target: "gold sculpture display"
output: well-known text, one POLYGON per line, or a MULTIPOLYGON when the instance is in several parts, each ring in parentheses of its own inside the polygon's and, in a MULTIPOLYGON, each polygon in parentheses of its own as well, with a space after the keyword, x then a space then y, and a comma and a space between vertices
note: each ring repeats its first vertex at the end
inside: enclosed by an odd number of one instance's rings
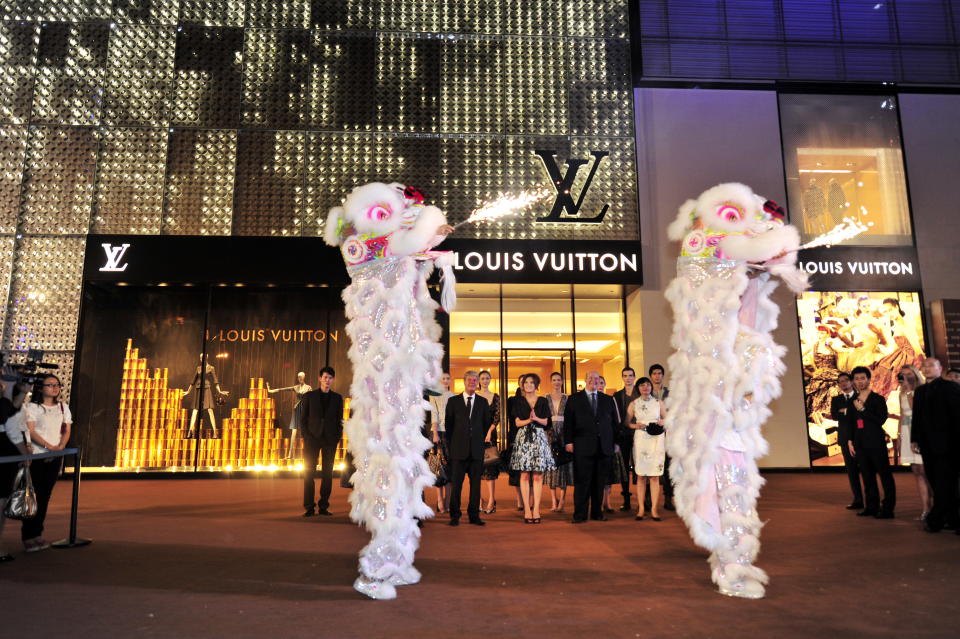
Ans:
MULTIPOLYGON (((128 338, 124 358, 120 397, 119 424, 117 432, 115 464, 117 470, 142 469, 188 470, 195 466, 209 470, 300 470, 302 466, 302 440, 298 438, 291 449, 284 429, 275 428, 276 412, 275 400, 269 397, 263 378, 251 378, 247 396, 239 399, 238 406, 231 409, 229 418, 223 420, 220 439, 190 439, 186 437, 187 409, 181 407, 182 389, 168 387, 168 368, 149 369, 147 358, 141 358, 132 340, 128 338), (288 450, 292 450, 292 457, 284 458, 288 450)), ((338 447, 335 469, 343 469, 344 441, 338 447)), ((345 399, 345 419, 349 409, 349 399, 345 399)))

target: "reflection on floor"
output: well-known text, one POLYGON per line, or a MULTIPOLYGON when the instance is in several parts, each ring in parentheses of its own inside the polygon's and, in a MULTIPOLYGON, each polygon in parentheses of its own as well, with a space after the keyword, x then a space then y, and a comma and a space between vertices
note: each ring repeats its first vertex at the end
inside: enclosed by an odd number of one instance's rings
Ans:
MULTIPOLYGON (((81 484, 79 534, 95 541, 85 548, 24 554, 16 522, 7 522, 2 541, 17 560, 1 565, 5 607, 18 613, 3 616, 5 637, 56 636, 68 627, 75 637, 335 637, 339 639, 473 637, 576 638, 593 637, 732 637, 748 632, 756 637, 956 637, 956 593, 960 591, 960 536, 920 533, 915 483, 908 473, 896 473, 899 492, 897 519, 882 521, 858 517, 843 509, 850 497, 843 473, 768 473, 758 509, 765 524, 760 565, 772 575, 766 600, 739 601, 717 595, 709 581, 706 554, 695 547, 681 523, 669 512, 661 522, 634 521, 634 513, 611 513, 610 521, 571 525, 566 515, 544 512, 542 525, 524 525, 505 474, 497 484, 498 508, 483 528, 463 525, 451 529, 442 518, 426 521, 416 564, 423 574, 422 584, 403 588, 396 602, 373 602, 352 590, 358 551, 370 536, 347 519, 347 491, 335 483, 330 517, 301 518, 302 482, 297 479, 161 480, 90 480, 81 484), (865 608, 864 584, 873 585, 865 608)), ((70 496, 69 479, 56 486, 44 536, 53 541, 67 535, 70 496)))

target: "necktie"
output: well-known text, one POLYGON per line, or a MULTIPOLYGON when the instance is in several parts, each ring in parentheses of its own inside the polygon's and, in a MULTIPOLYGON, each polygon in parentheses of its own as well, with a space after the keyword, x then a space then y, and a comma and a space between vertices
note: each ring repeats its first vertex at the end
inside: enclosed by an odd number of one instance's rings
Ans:
POLYGON ((471 395, 472 396, 468 396, 467 402, 468 418, 472 416, 472 406, 473 396, 471 395))
POLYGON ((596 393, 590 393, 591 401, 591 406, 593 414, 596 415, 597 411, 597 402, 596 393))

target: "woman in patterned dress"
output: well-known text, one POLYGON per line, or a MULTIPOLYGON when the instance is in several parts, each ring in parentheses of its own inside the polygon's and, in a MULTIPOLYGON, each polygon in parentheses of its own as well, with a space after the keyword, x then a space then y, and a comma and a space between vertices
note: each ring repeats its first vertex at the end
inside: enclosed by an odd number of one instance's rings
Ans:
POLYGON ((573 468, 572 457, 564 452, 563 424, 565 405, 568 397, 563 391, 563 377, 558 371, 551 374, 551 382, 553 390, 547 397, 551 410, 551 418, 552 426, 550 434, 551 444, 557 466, 555 469, 545 472, 544 481, 551 490, 552 502, 551 512, 563 512, 567 486, 573 486, 573 468), (556 457, 561 454, 560 460, 556 457))
MULTIPOLYGON (((487 370, 482 370, 479 375, 479 388, 476 393, 487 400, 490 406, 491 424, 485 438, 485 447, 496 447, 498 443, 498 429, 500 422, 500 400, 498 394, 491 392, 489 388, 492 378, 491 373, 487 370)), ((491 464, 484 464, 481 479, 488 487, 487 507, 481 510, 488 515, 496 512, 496 498, 495 493, 496 483, 501 471, 501 463, 498 461, 491 464)))
MULTIPOLYGON (((447 402, 454 393, 450 390, 451 382, 451 376, 449 372, 443 372, 440 381, 442 391, 439 395, 431 395, 429 400, 431 404, 434 417, 435 428, 432 435, 432 440, 435 446, 438 447, 444 459, 447 459, 447 454, 444 434, 445 430, 444 422, 447 402)), ((450 500, 450 491, 447 478, 443 472, 437 479, 435 484, 437 503, 436 509, 438 514, 444 514, 448 512, 450 500)))
POLYGON ((521 378, 521 388, 524 394, 514 401, 515 423, 518 429, 511 459, 511 468, 520 472, 520 486, 524 507, 524 522, 537 524, 541 522, 540 505, 544 472, 554 469, 555 465, 547 433, 550 428, 551 409, 547 398, 536 395, 540 381, 538 374, 528 373, 521 378), (530 484, 532 478, 532 491, 530 484))
MULTIPOLYGON (((614 453, 611 460, 610 473, 608 477, 608 483, 605 485, 603 493, 603 508, 605 512, 612 513, 614 511, 610 505, 611 486, 615 485, 620 486, 625 479, 629 479, 630 476, 624 458, 624 454, 620 449, 619 445, 615 445, 614 453)), ((602 375, 598 380, 597 391, 605 394, 606 381, 602 375)), ((617 424, 619 425, 622 418, 619 414, 619 408, 617 408, 617 424)), ((619 438, 619 431, 615 437, 619 438)), ((630 454, 628 450, 626 454, 630 454)))

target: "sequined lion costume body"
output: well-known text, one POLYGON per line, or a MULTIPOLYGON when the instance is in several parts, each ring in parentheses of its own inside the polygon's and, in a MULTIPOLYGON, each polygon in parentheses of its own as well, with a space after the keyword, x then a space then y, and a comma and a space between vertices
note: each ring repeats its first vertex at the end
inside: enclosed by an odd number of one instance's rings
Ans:
POLYGON ((416 521, 433 515, 422 499, 423 489, 435 482, 423 455, 431 444, 421 433, 425 410, 424 387, 435 387, 441 372, 440 328, 434 317, 438 305, 429 295, 426 280, 436 263, 444 269, 444 303, 447 312, 454 305, 451 255, 430 250, 445 238, 446 216, 436 207, 423 205, 423 196, 415 189, 396 184, 371 183, 353 189, 340 207, 331 208, 326 224, 325 241, 340 248, 352 281, 343 294, 351 344, 348 353, 354 369, 351 387, 351 415, 344 428, 357 471, 352 475, 351 518, 371 532, 371 541, 361 550, 356 590, 374 599, 395 599, 397 586, 418 583, 421 574, 412 565, 421 534, 416 521))
POLYGON ((686 202, 668 230, 669 239, 682 241, 676 276, 664 293, 674 309, 673 354, 669 359, 672 380, 665 422, 677 510, 697 544, 710 551, 712 579, 722 594, 750 598, 763 598, 768 576, 753 564, 760 548, 759 536, 762 525, 755 509, 762 482, 755 460, 768 452, 760 427, 770 415, 768 403, 779 395, 785 348, 772 341, 780 309, 769 299, 778 282, 770 276, 777 275, 797 294, 807 287, 806 276, 794 266, 800 236, 794 227, 784 224, 782 208, 754 194, 748 186, 723 183, 686 202))

